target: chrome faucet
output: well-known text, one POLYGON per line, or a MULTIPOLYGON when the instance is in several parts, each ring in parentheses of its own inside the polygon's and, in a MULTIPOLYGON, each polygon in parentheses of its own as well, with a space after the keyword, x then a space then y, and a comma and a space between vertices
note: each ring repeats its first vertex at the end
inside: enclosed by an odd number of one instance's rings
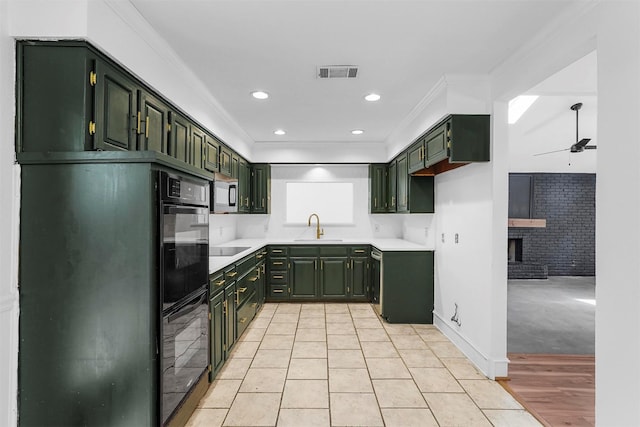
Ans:
POLYGON ((311 226, 311 219, 314 215, 315 216, 317 221, 316 228, 316 238, 319 239, 321 235, 324 235, 324 231, 320 228, 320 222, 319 217, 317 214, 313 213, 309 216, 308 221, 308 226, 311 226))

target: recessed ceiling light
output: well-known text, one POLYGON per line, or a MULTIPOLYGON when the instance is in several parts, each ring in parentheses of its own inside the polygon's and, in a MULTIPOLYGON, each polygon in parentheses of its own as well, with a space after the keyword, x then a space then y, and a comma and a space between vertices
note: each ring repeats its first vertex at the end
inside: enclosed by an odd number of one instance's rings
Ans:
POLYGON ((359 129, 356 129, 351 131, 351 133, 354 135, 360 135, 364 133, 364 131, 359 129))
POLYGON ((284 135, 287 133, 284 130, 280 129, 274 131, 274 134, 279 135, 284 135))
POLYGON ((381 96, 378 94, 374 93, 370 93, 364 97, 365 99, 366 100, 372 102, 380 100, 381 96))
POLYGON ((267 99, 269 96, 269 94, 263 91, 255 91, 250 94, 255 98, 260 100, 267 99))

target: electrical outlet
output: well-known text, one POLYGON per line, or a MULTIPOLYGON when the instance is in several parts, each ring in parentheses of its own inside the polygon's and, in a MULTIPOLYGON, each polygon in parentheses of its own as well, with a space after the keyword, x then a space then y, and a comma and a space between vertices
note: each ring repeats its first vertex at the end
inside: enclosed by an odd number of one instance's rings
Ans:
POLYGON ((444 243, 445 243, 445 235, 443 232, 441 235, 441 242, 444 243))
POLYGON ((456 232, 454 238, 455 244, 458 244, 459 242, 459 234, 457 233, 456 232))

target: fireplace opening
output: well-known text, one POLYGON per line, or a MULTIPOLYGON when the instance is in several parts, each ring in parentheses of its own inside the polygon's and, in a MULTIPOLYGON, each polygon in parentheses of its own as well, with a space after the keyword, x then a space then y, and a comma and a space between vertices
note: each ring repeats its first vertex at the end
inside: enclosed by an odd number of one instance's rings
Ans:
POLYGON ((508 238, 508 262, 512 263, 513 262, 522 262, 523 248, 522 250, 523 244, 523 238, 508 238))

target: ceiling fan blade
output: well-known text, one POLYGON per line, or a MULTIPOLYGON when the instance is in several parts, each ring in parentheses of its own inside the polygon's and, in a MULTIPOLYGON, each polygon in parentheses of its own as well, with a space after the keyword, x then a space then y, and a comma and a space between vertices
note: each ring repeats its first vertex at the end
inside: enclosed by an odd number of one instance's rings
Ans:
POLYGON ((556 150, 547 152, 539 153, 538 154, 534 154, 534 156, 537 156, 549 154, 561 152, 571 150, 568 148, 566 149, 556 150))
POLYGON ((585 147, 590 141, 592 139, 588 138, 583 138, 575 144, 573 145, 576 147, 580 150, 580 149, 585 147))

